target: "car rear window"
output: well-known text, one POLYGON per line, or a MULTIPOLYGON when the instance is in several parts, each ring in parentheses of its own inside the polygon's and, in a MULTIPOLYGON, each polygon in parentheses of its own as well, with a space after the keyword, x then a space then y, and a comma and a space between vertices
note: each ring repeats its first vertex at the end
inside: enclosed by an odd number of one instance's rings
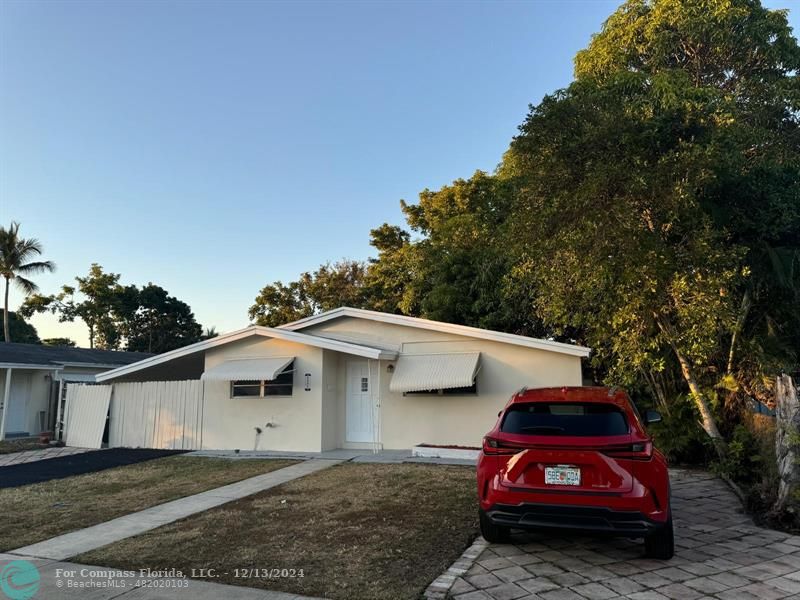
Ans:
POLYGON ((611 404, 589 403, 538 402, 512 405, 506 413, 501 425, 501 432, 514 434, 533 435, 595 436, 624 435, 628 433, 628 426, 624 413, 617 407, 611 404))

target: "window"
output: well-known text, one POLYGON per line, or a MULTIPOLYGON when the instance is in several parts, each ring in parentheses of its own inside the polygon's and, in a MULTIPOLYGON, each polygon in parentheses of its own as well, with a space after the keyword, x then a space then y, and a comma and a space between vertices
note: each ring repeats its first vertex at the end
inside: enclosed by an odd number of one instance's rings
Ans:
POLYGON ((294 363, 293 362, 273 380, 249 381, 231 381, 231 398, 257 397, 280 396, 292 396, 293 384, 294 363))
POLYGON ((368 384, 368 378, 366 377, 362 377, 361 380, 361 392, 368 392, 369 385, 368 384))
POLYGON ((477 395, 477 385, 475 381, 471 386, 451 388, 416 391, 407 392, 403 395, 438 395, 442 396, 457 395, 477 395))
POLYGON ((624 413, 612 404, 584 403, 536 402, 512 405, 506 413, 501 424, 501 431, 506 433, 534 435, 601 436, 628 434, 628 426, 624 413))

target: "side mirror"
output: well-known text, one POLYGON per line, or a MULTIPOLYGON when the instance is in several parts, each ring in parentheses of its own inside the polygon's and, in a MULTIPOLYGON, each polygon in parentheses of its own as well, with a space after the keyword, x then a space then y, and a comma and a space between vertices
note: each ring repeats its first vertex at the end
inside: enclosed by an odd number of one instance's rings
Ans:
POLYGON ((644 420, 646 424, 658 423, 662 421, 662 416, 658 411, 654 410, 647 410, 645 413, 644 420))

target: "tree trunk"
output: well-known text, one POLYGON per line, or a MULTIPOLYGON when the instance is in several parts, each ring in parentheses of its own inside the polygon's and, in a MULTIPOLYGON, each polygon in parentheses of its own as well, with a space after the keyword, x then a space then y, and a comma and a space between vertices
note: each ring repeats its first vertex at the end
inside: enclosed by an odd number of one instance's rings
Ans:
POLYGON ((696 404, 701 416, 701 424, 703 428, 712 440, 718 453, 721 457, 725 452, 725 446, 724 439, 720 433, 708 402, 702 393, 692 371, 692 369, 685 357, 675 348, 675 352, 681 367, 681 372, 689 387, 692 396, 696 404))
POLYGON ((775 438, 777 463, 779 478, 779 484, 777 498, 771 510, 775 513, 781 513, 785 511, 793 499, 794 493, 800 485, 800 469, 798 465, 798 433, 800 429, 800 402, 798 398, 798 392, 791 378, 787 375, 782 375, 777 378, 776 385, 776 433, 775 438))
POLYGON ((646 369, 640 366, 640 371, 647 384, 650 388, 658 403, 660 409, 664 411, 668 414, 669 412, 669 406, 664 389, 663 388, 656 379, 654 375, 646 369))
POLYGON ((732 334, 727 365, 727 374, 731 374, 733 368, 736 344, 743 328, 752 304, 751 296, 749 288, 745 290, 738 317, 732 334))
POLYGON ((692 397, 697 407, 701 417, 701 426, 711 439, 719 457, 723 458, 727 452, 725 441, 718 428, 710 406, 703 394, 693 372, 692 366, 674 341, 676 337, 671 334, 670 328, 661 321, 656 314, 656 321, 659 327, 666 337, 680 365, 682 375, 688 386, 692 397))
POLYGON ((9 292, 10 280, 7 275, 5 278, 5 297, 3 313, 3 320, 4 342, 11 342, 10 332, 9 315, 9 292))

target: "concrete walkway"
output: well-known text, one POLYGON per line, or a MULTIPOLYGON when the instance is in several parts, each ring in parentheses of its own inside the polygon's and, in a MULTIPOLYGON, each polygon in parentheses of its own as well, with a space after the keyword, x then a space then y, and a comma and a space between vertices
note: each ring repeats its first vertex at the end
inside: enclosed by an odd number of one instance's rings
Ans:
MULTIPOLYGON (((184 578, 155 577, 139 572, 131 573, 111 568, 27 557, 23 559, 35 565, 39 575, 38 591, 32 598, 68 600, 110 600, 120 598, 124 600, 161 600, 165 599, 212 600, 317 600, 306 596, 215 583, 188 577, 184 578)), ((0 570, 12 561, 19 560, 21 557, 9 554, 0 554, 0 570)))
POLYGON ((291 466, 159 505, 93 526, 10 551, 19 557, 32 557, 57 560, 62 560, 145 532, 186 517, 271 488, 342 462, 337 459, 312 459, 291 466))
POLYGON ((476 461, 472 459, 460 459, 417 457, 413 455, 411 450, 382 450, 375 452, 368 450, 338 449, 320 452, 294 452, 261 450, 236 452, 232 450, 201 450, 190 452, 187 456, 222 458, 238 460, 276 458, 305 460, 314 458, 335 459, 359 463, 398 464, 404 463, 419 464, 435 464, 469 466, 474 466, 476 461))
POLYGON ((672 560, 662 561, 643 558, 643 543, 638 540, 593 538, 579 535, 514 532, 510 544, 480 544, 472 556, 464 558, 439 580, 450 586, 430 586, 427 598, 453 598, 457 600, 606 600, 623 597, 638 600, 776 600, 782 598, 800 598, 800 537, 756 526, 744 512, 739 500, 722 480, 704 471, 671 470, 673 512, 675 528, 676 554, 672 560))

